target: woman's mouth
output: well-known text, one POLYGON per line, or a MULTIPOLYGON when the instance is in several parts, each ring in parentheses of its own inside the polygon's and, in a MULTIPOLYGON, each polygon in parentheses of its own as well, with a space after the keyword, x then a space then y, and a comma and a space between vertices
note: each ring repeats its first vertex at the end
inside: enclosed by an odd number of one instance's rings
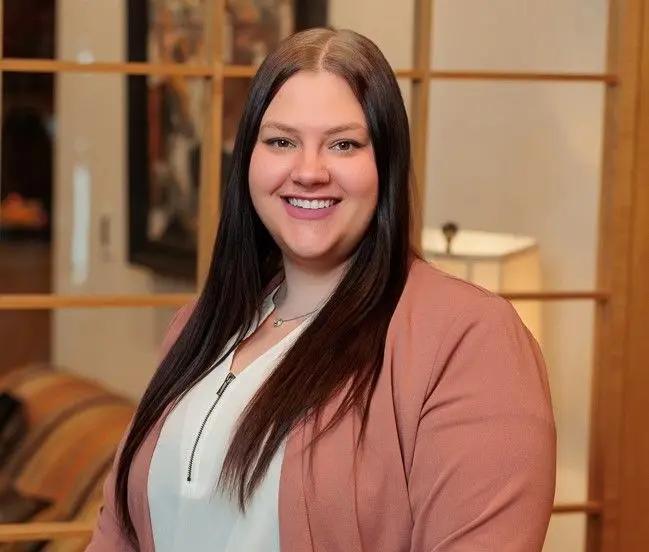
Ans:
POLYGON ((324 218, 332 214, 341 200, 336 198, 332 198, 309 200, 287 196, 282 198, 284 204, 288 214, 294 218, 311 220, 324 218))

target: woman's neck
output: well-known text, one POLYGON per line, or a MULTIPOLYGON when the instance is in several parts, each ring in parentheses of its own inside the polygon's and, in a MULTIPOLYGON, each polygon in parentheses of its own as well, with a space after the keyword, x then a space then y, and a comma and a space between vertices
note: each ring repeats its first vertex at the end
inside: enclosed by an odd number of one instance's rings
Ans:
POLYGON ((285 280, 282 284, 275 300, 277 307, 276 313, 285 318, 295 317, 312 311, 322 306, 341 280, 348 265, 347 261, 327 268, 316 269, 305 264, 296 262, 284 256, 283 263, 285 280))

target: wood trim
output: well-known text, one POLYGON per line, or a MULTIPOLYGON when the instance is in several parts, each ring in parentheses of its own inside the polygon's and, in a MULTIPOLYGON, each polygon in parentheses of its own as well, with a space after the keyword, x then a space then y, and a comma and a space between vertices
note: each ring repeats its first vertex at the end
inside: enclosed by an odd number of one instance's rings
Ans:
MULTIPOLYGON (((420 253, 422 252, 422 230, 425 213, 424 209, 426 194, 426 171, 430 78, 413 80, 411 87, 411 104, 410 113, 412 173, 411 186, 411 211, 413 216, 410 240, 413 247, 420 253)), ((425 75, 430 69, 430 55, 432 36, 433 0, 415 0, 414 17, 413 64, 416 70, 425 75)))
POLYGON ((207 123, 201 150, 201 177, 199 193, 197 268, 198 287, 201 288, 207 276, 220 217, 222 129, 223 89, 223 79, 224 71, 222 42, 225 11, 225 0, 217 0, 208 3, 208 21, 212 22, 207 36, 210 47, 209 59, 213 76, 210 86, 210 93, 207 123))
MULTIPOLYGON (((190 77, 213 77, 215 69, 212 65, 192 65, 138 62, 98 62, 84 63, 60 60, 4 58, 0 60, 0 72, 57 73, 98 73, 140 75, 168 75, 190 77)), ((394 69, 396 78, 412 80, 413 82, 425 81, 426 74, 430 79, 457 80, 545 81, 566 82, 601 82, 608 85, 616 85, 620 82, 616 74, 580 73, 560 73, 481 71, 433 70, 426 72, 426 68, 416 68, 408 69, 394 69)), ((239 65, 222 65, 223 78, 249 78, 254 76, 257 70, 257 66, 239 65)))
POLYGON ((631 208, 631 216, 629 221, 630 247, 627 288, 628 297, 626 334, 627 356, 624 373, 623 390, 623 413, 621 421, 619 528, 620 541, 618 550, 637 552, 649 550, 649 508, 647 504, 649 493, 649 433, 647 426, 649 399, 649 342, 647 330, 649 326, 649 88, 649 2, 645 1, 642 6, 643 13, 641 18, 642 32, 638 89, 637 126, 635 138, 635 161, 631 208))
POLYGON ((431 70, 428 76, 432 79, 459 80, 483 80, 516 81, 544 81, 567 82, 600 82, 610 85, 615 85, 619 83, 617 75, 611 74, 567 73, 514 72, 492 71, 469 71, 431 70))
POLYGON ((636 552, 649 549, 649 526, 646 522, 646 498, 649 482, 649 448, 646 429, 646 404, 649 385, 646 368, 647 340, 642 334, 649 325, 649 253, 642 242, 649 233, 649 217, 646 211, 648 167, 645 158, 649 140, 647 95, 649 91, 649 49, 647 43, 647 0, 612 0, 609 6, 608 71, 619 76, 619 86, 606 88, 602 187, 600 197, 598 268, 598 287, 611 291, 611 301, 598 304, 595 320, 595 338, 588 498, 603 503, 602 518, 589 518, 587 524, 586 549, 590 552, 636 552))
POLYGON ((519 301, 562 301, 585 300, 594 300, 598 302, 604 302, 608 301, 610 297, 610 293, 606 291, 576 291, 518 292, 510 292, 502 291, 498 294, 507 299, 519 301))
POLYGON ((608 310, 602 310, 597 320, 599 334, 596 371, 596 384, 593 408, 595 415, 590 490, 590 497, 604 496, 605 512, 600 528, 591 520, 588 526, 588 550, 637 552, 649 549, 646 497, 649 492, 649 435, 646 430, 647 404, 649 400, 648 343, 645 330, 649 324, 649 248, 645 239, 649 232, 649 164, 646 156, 649 152, 649 5, 646 0, 616 1, 611 3, 610 50, 609 63, 620 72, 622 85, 618 94, 610 90, 607 95, 607 135, 605 145, 605 172, 600 237, 600 282, 609 282, 614 298, 608 310), (597 529, 601 529, 601 536, 597 541, 597 529))
POLYGON ((224 65, 223 70, 223 74, 224 78, 252 78, 256 74, 258 67, 250 65, 234 65, 230 64, 228 65, 224 65))
POLYGON ((94 308, 107 307, 130 308, 155 307, 179 307, 195 299, 197 295, 182 293, 171 293, 167 294, 127 295, 110 294, 100 295, 73 295, 51 294, 12 294, 0 295, 0 312, 4 310, 39 310, 69 308, 94 308))
POLYGON ((0 542, 15 542, 22 541, 56 539, 75 537, 87 537, 91 535, 94 529, 95 522, 33 522, 28 523, 0 524, 0 542))
POLYGON ((190 77, 212 77, 214 68, 208 66, 161 63, 131 62, 99 62, 83 63, 71 61, 38 59, 23 59, 5 58, 0 60, 0 71, 7 72, 52 73, 99 73, 137 75, 168 75, 190 77))
MULTIPOLYGON (((430 79, 451 80, 488 80, 511 81, 544 81, 567 82, 599 82, 609 85, 616 85, 620 82, 617 75, 605 73, 561 73, 486 71, 427 70, 424 68, 415 68, 411 69, 394 69, 397 78, 408 79, 414 81, 422 80, 427 75, 430 79)), ((257 67, 242 65, 225 65, 224 70, 224 78, 251 78, 256 73, 257 67)))
MULTIPOLYGON (((94 530, 95 522, 76 522, 31 522, 15 524, 0 524, 0 542, 9 542, 56 539, 75 537, 89 537, 94 530)), ((601 504, 592 502, 564 504, 555 505, 552 512, 557 515, 577 513, 584 513, 591 516, 598 516, 601 510, 601 504)))
MULTIPOLYGON (((0 72, 57 73, 104 73, 136 75, 168 75, 190 77, 213 77, 215 69, 214 65, 194 65, 139 62, 98 62, 84 63, 72 61, 39 59, 5 58, 0 60, 0 72)), ((619 84, 619 78, 616 74, 580 73, 555 73, 484 71, 431 70, 427 72, 424 66, 407 69, 394 69, 395 77, 415 81, 425 81, 426 74, 431 79, 460 80, 508 80, 543 81, 601 82, 610 85, 619 84)), ((249 78, 254 76, 257 70, 257 66, 239 65, 222 65, 223 78, 249 78)))
MULTIPOLYGON (((128 295, 118 294, 72 295, 50 294, 8 294, 0 295, 0 312, 4 310, 34 310, 72 308, 88 308, 111 307, 126 308, 149 307, 181 306, 195 299, 197 295, 189 293, 168 293, 166 294, 128 295)), ((592 300, 600 302, 605 302, 609 300, 610 294, 604 291, 548 291, 544 292, 500 292, 501 296, 509 300, 524 301, 559 301, 592 300)))
MULTIPOLYGON (((591 82, 599 82, 610 85, 616 85, 620 82, 617 75, 605 73, 553 73, 529 72, 481 71, 431 70, 426 73, 425 69, 415 68, 411 69, 394 69, 397 78, 416 80, 422 80, 427 74, 430 79, 455 80, 485 80, 526 81, 591 82)), ((249 78, 254 76, 257 70, 256 66, 236 65, 224 65, 224 78, 249 78)))
MULTIPOLYGON (((225 78, 250 78, 254 76, 258 68, 257 66, 245 65, 224 65, 223 74, 225 78)), ((426 70, 414 68, 410 69, 395 69, 394 72, 397 78, 414 80, 423 80, 426 76, 426 70)))
MULTIPOLYGON (((193 65, 166 63, 128 62, 98 62, 84 63, 72 61, 58 60, 15 58, 0 58, 0 72, 58 73, 100 73, 138 75, 166 75, 190 77, 212 77, 216 71, 213 63, 205 65, 193 65)), ((250 65, 221 65, 223 78, 249 78, 254 76, 259 67, 250 65)), ((426 70, 412 69, 395 69, 395 75, 399 78, 417 80, 425 80, 426 70)), ((218 1, 214 10, 218 13, 218 1)))
POLYGON ((555 504, 551 512, 556 515, 566 514, 583 513, 594 518, 600 516, 603 510, 603 505, 599 502, 591 501, 580 503, 563 503, 555 504))

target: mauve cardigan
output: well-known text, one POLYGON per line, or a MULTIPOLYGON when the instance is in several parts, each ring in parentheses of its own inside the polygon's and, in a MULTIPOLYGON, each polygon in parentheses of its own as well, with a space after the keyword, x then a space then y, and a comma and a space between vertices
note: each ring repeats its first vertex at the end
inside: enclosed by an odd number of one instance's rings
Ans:
MULTIPOLYGON (((302 422, 290 433, 282 463, 279 494, 280 542, 282 552, 475 552, 479 551, 534 552, 542 548, 552 508, 555 487, 556 433, 545 364, 538 344, 508 301, 472 283, 452 276, 419 259, 413 259, 403 293, 389 325, 385 343, 383 366, 371 403, 365 438, 354 467, 353 448, 359 427, 357 416, 348 415, 316 445, 311 474, 307 455, 300 450, 313 431, 312 420, 302 422)), ((129 476, 129 508, 142 552, 154 550, 147 495, 147 478, 151 457, 169 405, 144 441, 134 459, 129 476)), ((125 433, 104 486, 104 501, 87 552, 133 550, 118 523, 114 499, 115 467, 124 442, 125 433)), ((190 303, 178 311, 162 345, 163 356, 175 340, 194 307, 190 303)), ((339 404, 339 396, 326 405, 323 418, 326 423, 339 404)), ((277 284, 278 274, 266 289, 277 284)))

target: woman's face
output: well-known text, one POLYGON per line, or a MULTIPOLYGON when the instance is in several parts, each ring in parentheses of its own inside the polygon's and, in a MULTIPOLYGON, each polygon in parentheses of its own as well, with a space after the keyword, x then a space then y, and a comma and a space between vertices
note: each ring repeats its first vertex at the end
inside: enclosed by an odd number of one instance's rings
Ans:
POLYGON ((329 72, 312 72, 300 71, 285 82, 271 102, 263 116, 249 166, 249 188, 254 208, 285 256, 297 263, 322 268, 333 267, 345 261, 364 234, 376 208, 378 193, 378 176, 369 132, 362 108, 345 80, 329 72))

